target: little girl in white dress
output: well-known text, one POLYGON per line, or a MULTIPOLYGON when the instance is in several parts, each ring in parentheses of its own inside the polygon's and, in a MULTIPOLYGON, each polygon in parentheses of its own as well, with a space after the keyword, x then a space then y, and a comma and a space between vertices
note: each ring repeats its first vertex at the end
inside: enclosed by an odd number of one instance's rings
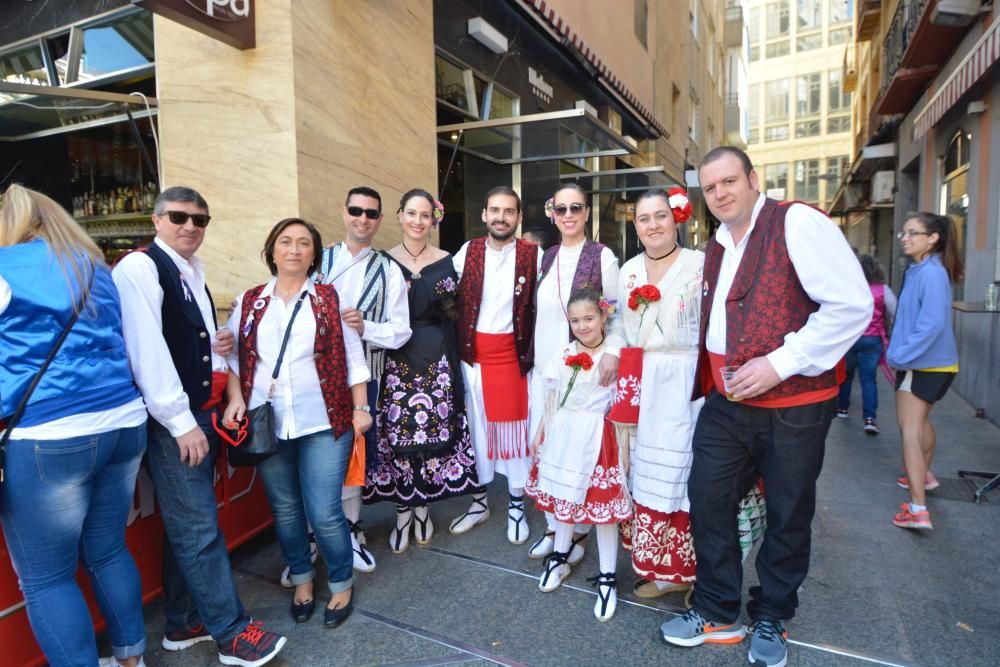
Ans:
POLYGON ((556 519, 554 551, 547 557, 538 587, 544 592, 555 591, 572 570, 567 561, 576 524, 594 523, 598 542, 600 569, 598 576, 590 580, 598 589, 598 600, 593 610, 599 621, 608 621, 615 612, 617 600, 615 574, 618 543, 618 522, 631 518, 632 506, 613 429, 606 417, 612 401, 613 386, 600 386, 598 367, 603 354, 604 330, 608 315, 604 299, 592 289, 581 289, 571 295, 567 309, 568 317, 575 339, 563 352, 560 358, 551 359, 542 370, 546 395, 545 416, 532 442, 534 461, 526 489, 541 510, 553 513, 556 519))

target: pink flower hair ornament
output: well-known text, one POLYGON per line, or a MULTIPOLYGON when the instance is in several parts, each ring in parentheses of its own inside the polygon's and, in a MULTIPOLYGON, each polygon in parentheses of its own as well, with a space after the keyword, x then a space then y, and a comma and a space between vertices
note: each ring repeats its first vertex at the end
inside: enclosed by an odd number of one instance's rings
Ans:
POLYGON ((445 210, 444 205, 440 201, 435 199, 432 206, 432 218, 434 226, 439 225, 442 220, 444 216, 445 210))
POLYGON ((693 215, 693 210, 689 200, 685 189, 681 187, 674 187, 667 191, 668 204, 672 211, 675 223, 680 224, 686 222, 693 215))
POLYGON ((614 313, 616 309, 616 300, 610 300, 602 296, 598 303, 600 310, 610 315, 614 313))
POLYGON ((550 197, 544 204, 544 211, 546 215, 549 219, 550 223, 554 223, 554 197, 550 197))

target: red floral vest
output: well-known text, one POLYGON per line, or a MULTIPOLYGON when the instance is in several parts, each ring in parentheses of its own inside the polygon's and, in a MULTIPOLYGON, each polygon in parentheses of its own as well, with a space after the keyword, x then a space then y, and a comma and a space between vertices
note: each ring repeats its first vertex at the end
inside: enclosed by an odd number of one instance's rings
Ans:
MULTIPOLYGON (((784 345, 784 335, 802 328, 811 314, 819 309, 819 304, 811 300, 801 284, 788 253, 785 238, 785 218, 789 205, 797 202, 778 202, 768 198, 759 214, 726 300, 726 365, 741 365, 753 358, 764 356, 784 345)), ((704 270, 705 281, 701 303, 699 354, 693 398, 707 394, 713 384, 706 345, 706 332, 722 261, 725 250, 712 236, 707 246, 704 270)), ((835 368, 814 377, 792 376, 753 400, 758 401, 792 397, 803 393, 828 389, 838 384, 835 368)))
MULTIPOLYGON (((514 291, 513 308, 513 323, 515 342, 521 374, 526 375, 533 366, 532 344, 535 321, 535 293, 537 274, 537 259, 538 247, 515 238, 515 283, 510 287, 514 291)), ((469 241, 462 275, 458 289, 459 318, 457 324, 457 334, 461 359, 472 366, 475 359, 475 333, 483 294, 486 242, 486 236, 469 241)))
MULTIPOLYGON (((316 323, 314 350, 315 361, 329 421, 335 437, 339 437, 352 426, 352 402, 347 380, 346 354, 340 317, 339 298, 333 285, 315 284, 316 295, 311 304, 316 323)), ((270 297, 259 298, 265 286, 260 285, 245 292, 242 302, 238 348, 241 387, 244 401, 249 405, 256 369, 257 355, 257 332, 259 324, 270 303, 270 297), (255 312, 248 329, 245 324, 251 312, 255 312), (263 305, 255 310, 254 303, 262 301, 263 305)))

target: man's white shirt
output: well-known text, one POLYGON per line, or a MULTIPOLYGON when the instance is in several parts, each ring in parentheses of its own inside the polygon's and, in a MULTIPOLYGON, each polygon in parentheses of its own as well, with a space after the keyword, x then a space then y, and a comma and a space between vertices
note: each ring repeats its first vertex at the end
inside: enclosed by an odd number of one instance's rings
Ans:
MULTIPOLYGON (((528 284, 528 276, 515 276, 516 242, 510 242, 498 250, 493 249, 487 240, 485 249, 483 294, 476 328, 478 332, 490 334, 513 333, 513 305, 516 280, 524 279, 524 289, 528 284)), ((453 258, 454 267, 460 279, 463 272, 469 243, 467 241, 453 258)), ((541 268, 542 251, 540 247, 537 255, 536 272, 535 279, 541 268)))
MULTIPOLYGON (((143 252, 133 252, 121 260, 113 270, 112 277, 121 297, 124 339, 133 376, 146 403, 149 414, 175 437, 191 431, 197 424, 162 332, 162 311, 163 295, 155 262, 143 252)), ((199 308, 208 336, 213 339, 216 331, 213 309, 205 287, 204 265, 196 256, 187 261, 157 237, 153 242, 170 257, 199 308)), ((227 371, 226 360, 212 350, 211 355, 212 371, 227 371)))
MULTIPOLYGON (((364 320, 364 331, 360 339, 374 346, 386 349, 399 349, 408 341, 412 334, 409 313, 406 282, 398 265, 390 259, 387 263, 386 292, 384 297, 386 321, 381 323, 364 320)), ((341 309, 356 308, 362 294, 365 275, 372 250, 369 246, 352 256, 346 244, 342 244, 341 250, 337 254, 333 265, 325 282, 334 286, 339 296, 341 309)))
MULTIPOLYGON (((782 381, 795 375, 817 376, 833 368, 846 353, 871 321, 874 302, 859 263, 839 228, 824 214, 806 205, 791 204, 785 216, 785 235, 788 254, 804 290, 820 307, 799 330, 785 335, 783 345, 766 356, 782 381)), ((735 244, 728 227, 723 223, 714 235, 724 250, 706 334, 706 347, 710 353, 726 354, 726 318, 725 303, 759 214, 767 198, 761 193, 754 206, 749 227, 739 244, 735 244)))

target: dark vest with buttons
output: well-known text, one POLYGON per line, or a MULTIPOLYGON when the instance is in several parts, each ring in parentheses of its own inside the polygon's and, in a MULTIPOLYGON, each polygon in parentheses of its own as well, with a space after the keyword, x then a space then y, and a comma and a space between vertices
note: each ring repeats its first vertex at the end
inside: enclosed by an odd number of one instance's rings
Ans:
MULTIPOLYGON (((537 259, 538 247, 515 238, 515 281, 511 288, 514 293, 513 304, 513 325, 516 350, 521 374, 526 375, 533 367, 533 355, 532 350, 535 321, 535 292, 537 276, 537 259)), ((466 250, 465 262, 458 289, 459 316, 457 326, 460 358, 471 366, 475 360, 475 331, 481 306, 484 284, 486 237, 481 237, 470 241, 466 250)))
MULTIPOLYGON (((191 410, 198 411, 211 397, 212 362, 211 352, 212 334, 207 329, 200 310, 191 292, 182 286, 178 267, 167 253, 154 243, 139 249, 152 259, 158 271, 159 283, 163 293, 163 300, 161 308, 162 332, 183 388, 188 397, 191 410)), ((214 303, 206 285, 205 290, 210 302, 213 316, 213 324, 216 328, 214 303)))
MULTIPOLYGON (((766 198, 749 239, 725 302, 726 322, 726 365, 741 365, 753 358, 764 356, 782 346, 786 334, 797 331, 803 327, 811 314, 819 310, 819 304, 812 300, 805 291, 788 254, 785 235, 785 218, 790 205, 798 202, 781 202, 766 198)), ((725 249, 712 236, 706 248, 699 342, 699 354, 693 398, 705 395, 713 385, 707 349, 705 344, 709 318, 725 249)), ((807 392, 828 389, 838 384, 835 370, 831 369, 816 377, 792 376, 753 400, 758 401, 790 397, 807 392)))
MULTIPOLYGON (((332 284, 314 284, 316 295, 311 304, 316 324, 316 332, 314 342, 314 358, 328 419, 335 437, 339 437, 352 426, 352 398, 348 384, 346 352, 340 315, 339 298, 332 284)), ((272 297, 259 297, 266 285, 259 285, 243 294, 240 316, 241 329, 238 344, 239 374, 244 401, 249 405, 256 371, 257 355, 257 330, 272 297)))

